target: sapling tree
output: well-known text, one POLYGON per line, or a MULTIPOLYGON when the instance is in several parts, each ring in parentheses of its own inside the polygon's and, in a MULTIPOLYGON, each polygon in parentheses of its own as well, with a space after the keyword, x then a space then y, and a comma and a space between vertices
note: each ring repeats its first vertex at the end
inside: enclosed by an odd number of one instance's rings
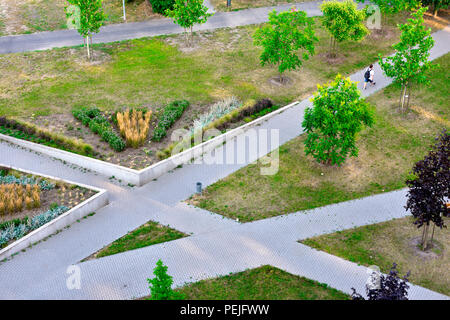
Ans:
POLYGON ((98 33, 106 18, 102 6, 102 0, 67 0, 71 5, 79 8, 79 10, 70 10, 70 7, 66 7, 66 16, 71 19, 77 22, 76 28, 79 33, 85 40, 87 47, 87 51, 88 59, 90 59, 91 53, 90 55, 89 40, 92 44, 92 33, 98 33), (79 17, 73 16, 75 15, 79 15, 79 17))
POLYGON ((171 276, 167 274, 168 267, 164 265, 162 261, 159 259, 154 270, 154 279, 147 279, 150 286, 151 294, 151 300, 181 300, 185 298, 181 293, 177 292, 172 289, 173 280, 171 276))
POLYGON ((428 84, 427 73, 433 66, 429 59, 430 51, 434 44, 434 40, 431 36, 431 28, 426 28, 423 23, 424 22, 423 15, 427 8, 422 8, 415 10, 412 14, 412 18, 408 19, 407 23, 398 25, 399 29, 401 30, 400 41, 392 47, 395 49, 395 54, 384 59, 379 54, 379 63, 384 73, 389 77, 393 78, 394 83, 401 85, 401 94, 399 104, 402 111, 409 104, 410 94, 410 86, 412 82, 428 84))
MULTIPOLYGON (((408 283, 409 272, 402 278, 400 278, 396 269, 397 265, 394 263, 388 275, 381 274, 377 274, 375 278, 376 284, 373 283, 366 285, 366 293, 369 300, 408 300, 408 291, 409 287, 408 283)), ((351 288, 353 292, 352 297, 353 300, 365 300, 361 294, 357 293, 355 289, 351 288)))
POLYGON ((317 161, 325 164, 340 165, 345 161, 348 156, 357 156, 358 150, 355 142, 357 133, 362 130, 364 125, 369 126, 373 125, 373 111, 361 96, 359 91, 355 82, 338 74, 335 80, 322 86, 318 84, 318 90, 314 95, 312 99, 313 106, 305 110, 304 120, 302 125, 306 133, 305 148, 306 155, 311 154, 317 161))
POLYGON ((208 8, 203 5, 203 0, 175 0, 175 2, 172 9, 168 9, 166 12, 167 16, 171 17, 175 23, 184 28, 186 36, 186 44, 191 45, 193 38, 193 26, 196 24, 202 24, 206 22, 209 17, 213 15, 213 13, 208 13, 208 8), (189 30, 190 38, 188 35, 188 29, 189 30))
POLYGON ((450 134, 444 129, 442 133, 436 138, 436 144, 432 147, 427 156, 422 160, 416 163, 413 168, 413 177, 407 180, 406 183, 409 188, 406 209, 409 210, 415 219, 414 223, 419 228, 423 227, 421 246, 424 251, 429 247, 429 231, 430 223, 433 223, 433 233, 431 239, 431 243, 434 235, 434 226, 441 228, 446 227, 443 218, 449 214, 446 204, 450 197, 450 134))
POLYGON ((348 0, 344 1, 326 1, 321 4, 320 8, 323 13, 322 22, 323 25, 331 35, 330 42, 330 50, 329 54, 333 57, 336 56, 337 44, 338 43, 348 40, 359 41, 363 39, 369 32, 364 23, 368 15, 367 10, 368 9, 358 10, 356 3, 352 0, 348 0))
POLYGON ((279 74, 279 82, 282 83, 282 74, 287 70, 294 70, 302 65, 302 60, 307 60, 310 56, 314 54, 315 49, 314 44, 318 41, 314 31, 314 20, 308 17, 304 11, 298 11, 293 8, 292 10, 278 13, 274 10, 269 13, 269 22, 261 28, 257 29, 254 35, 254 41, 255 45, 262 46, 263 50, 260 57, 260 61, 262 65, 269 64, 277 65, 279 74), (302 59, 299 56, 299 50, 303 50, 302 55, 302 59))

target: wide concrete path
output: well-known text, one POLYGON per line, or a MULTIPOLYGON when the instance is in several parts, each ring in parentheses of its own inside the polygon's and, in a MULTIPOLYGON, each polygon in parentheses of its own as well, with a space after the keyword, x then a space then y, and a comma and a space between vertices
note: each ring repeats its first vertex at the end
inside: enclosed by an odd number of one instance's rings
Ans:
MULTIPOLYGON (((309 2, 268 7, 256 8, 230 12, 216 12, 205 24, 195 27, 195 30, 210 30, 227 27, 234 27, 262 23, 268 21, 268 13, 273 10, 282 11, 287 10, 293 6, 308 13, 309 16, 317 16, 322 14, 318 7, 322 1, 309 2)), ((83 40, 76 30, 60 30, 56 31, 43 32, 25 35, 17 35, 0 37, 0 54, 5 53, 23 52, 28 51, 43 50, 60 47, 82 45, 83 40)), ((145 37, 182 33, 184 30, 167 18, 162 18, 143 22, 137 22, 122 24, 110 25, 102 27, 99 33, 93 35, 93 43, 105 43, 145 37)))
MULTIPOLYGON (((45 298, 54 299, 77 298, 95 299, 100 298, 132 298, 148 294, 145 278, 150 276, 155 262, 160 258, 166 263, 177 284, 230 273, 265 264, 272 264, 296 274, 303 275, 349 293, 352 286, 363 292, 364 281, 367 277, 366 268, 298 244, 297 240, 320 234, 404 216, 404 190, 298 213, 246 224, 241 224, 221 216, 180 203, 195 192, 195 183, 200 180, 205 185, 211 184, 244 166, 258 156, 247 150, 249 158, 245 163, 228 165, 212 164, 188 164, 151 182, 140 188, 130 188, 113 183, 106 177, 88 172, 74 166, 68 166, 59 161, 0 142, 0 163, 8 164, 30 170, 102 187, 108 189, 112 195, 112 202, 91 217, 73 225, 68 229, 31 248, 0 265, 0 298, 45 298), (183 239, 82 263, 78 262, 148 220, 154 220, 192 235, 183 239), (76 263, 82 270, 82 290, 68 290, 66 286, 67 267, 76 263)), ((304 109, 311 103, 306 99, 293 107, 263 123, 258 129, 279 129, 281 144, 302 133, 301 124, 304 109)), ((450 32, 449 27, 432 35, 437 41, 430 58, 434 59, 450 51, 450 32)), ((411 298, 448 298, 415 285, 411 291, 411 298)), ((391 81, 377 72, 377 87, 368 89, 364 94, 368 95, 388 85, 391 81)), ((361 80, 361 71, 352 75, 352 79, 361 80)))

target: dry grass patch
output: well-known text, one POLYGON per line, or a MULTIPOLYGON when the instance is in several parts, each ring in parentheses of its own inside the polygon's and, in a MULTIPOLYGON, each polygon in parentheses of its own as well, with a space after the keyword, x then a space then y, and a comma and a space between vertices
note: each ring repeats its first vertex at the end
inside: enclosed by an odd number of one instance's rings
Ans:
POLYGON ((274 6, 285 4, 303 2, 308 2, 314 0, 231 0, 231 7, 227 7, 227 0, 210 0, 211 3, 217 11, 229 11, 240 10, 244 9, 261 7, 274 6))
MULTIPOLYGON (((304 244, 357 263, 367 266, 374 265, 379 266, 382 272, 388 272, 394 261, 397 265, 401 275, 411 270, 410 282, 450 296, 450 279, 447 274, 450 267, 450 233, 448 229, 436 229, 435 234, 436 245, 432 250, 431 254, 423 255, 416 245, 416 238, 421 236, 421 231, 413 223, 413 217, 407 217, 377 224, 360 227, 331 234, 312 238, 302 241, 304 244)), ((444 222, 448 225, 450 218, 444 222)))
MULTIPOLYGON (((65 0, 0 0, 0 34, 6 35, 30 33, 45 31, 49 31, 67 28, 67 21, 64 9, 69 3, 65 0)), ((126 3, 127 21, 129 22, 142 21, 150 19, 161 18, 161 15, 153 13, 150 5, 147 0, 136 0, 126 3)), ((107 18, 104 24, 123 23, 122 1, 112 0, 103 0, 103 8, 107 18)))

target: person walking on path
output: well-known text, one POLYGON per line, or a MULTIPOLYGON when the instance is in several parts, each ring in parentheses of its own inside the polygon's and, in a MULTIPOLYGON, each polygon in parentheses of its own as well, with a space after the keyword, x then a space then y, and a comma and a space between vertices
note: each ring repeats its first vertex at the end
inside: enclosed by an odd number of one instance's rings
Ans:
POLYGON ((369 82, 374 86, 376 83, 372 80, 374 80, 374 70, 373 65, 372 63, 366 71, 365 70, 364 77, 364 85, 363 89, 366 89, 367 83, 369 82))

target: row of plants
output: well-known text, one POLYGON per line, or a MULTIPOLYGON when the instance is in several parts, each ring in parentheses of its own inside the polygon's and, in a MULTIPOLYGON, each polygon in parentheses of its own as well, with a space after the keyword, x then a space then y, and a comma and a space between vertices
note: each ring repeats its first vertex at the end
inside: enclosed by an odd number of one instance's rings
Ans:
POLYGON ((125 142, 120 135, 115 132, 111 124, 108 119, 104 116, 98 108, 94 107, 83 107, 79 108, 72 109, 73 116, 80 121, 86 126, 94 133, 100 135, 102 139, 110 145, 112 149, 119 152, 124 150, 126 146, 125 142))
POLYGON ((94 156, 95 154, 94 148, 90 145, 79 140, 67 137, 50 131, 20 120, 9 119, 3 116, 0 116, 0 133, 6 135, 11 136, 16 138, 33 142, 68 151, 87 156, 94 156))
MULTIPOLYGON (((263 99, 256 101, 251 99, 244 103, 238 103, 234 97, 230 99, 226 99, 219 102, 212 106, 210 110, 206 114, 206 116, 200 116, 198 121, 194 122, 194 126, 190 129, 191 133, 190 139, 193 146, 194 142, 194 138, 195 134, 198 134, 198 130, 202 130, 202 134, 211 129, 215 129, 223 131, 230 127, 231 124, 247 119, 248 120, 252 117, 256 118, 257 115, 267 114, 271 110, 275 110, 279 108, 278 106, 274 106, 272 101, 269 99, 263 99), (225 114, 220 113, 223 110, 232 110, 225 114), (217 115, 216 119, 211 115, 217 115)), ((180 142, 175 142, 170 145, 156 154, 161 159, 165 159, 171 156, 174 148, 180 142)))
POLYGON ((167 134, 167 130, 181 117, 183 113, 190 105, 188 101, 184 100, 178 100, 180 101, 175 101, 166 106, 163 111, 160 117, 159 117, 157 126, 154 130, 152 140, 158 142, 162 140, 167 134))
POLYGON ((46 211, 31 218, 24 220, 20 223, 12 223, 4 224, 2 229, 0 229, 0 248, 4 247, 13 240, 17 240, 21 238, 30 232, 37 229, 69 210, 70 209, 64 206, 60 206, 56 205, 46 211))
POLYGON ((50 190, 55 188, 55 184, 50 182, 45 179, 38 179, 32 176, 27 176, 18 174, 14 175, 15 171, 9 174, 10 170, 9 168, 5 168, 0 170, 0 184, 8 184, 31 185, 36 185, 42 190, 50 190))
POLYGON ((29 184, 25 186, 20 184, 2 184, 0 187, 0 216, 14 213, 15 212, 21 212, 24 208, 28 209, 39 208, 41 204, 40 194, 40 190, 39 186, 35 184, 33 187, 29 184))

